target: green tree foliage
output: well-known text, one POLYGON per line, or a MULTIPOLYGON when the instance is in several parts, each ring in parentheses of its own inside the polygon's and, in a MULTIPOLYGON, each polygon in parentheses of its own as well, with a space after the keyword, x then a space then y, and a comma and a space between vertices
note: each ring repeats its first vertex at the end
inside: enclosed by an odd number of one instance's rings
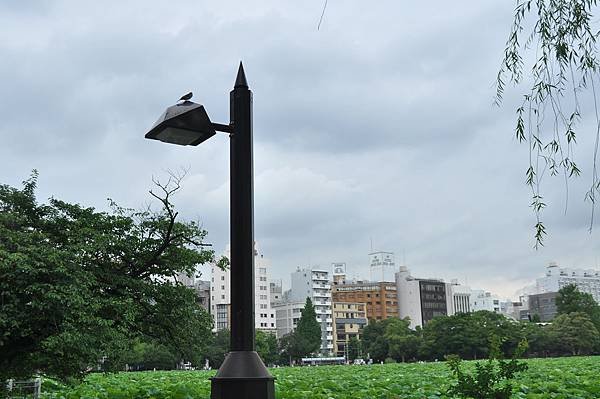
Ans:
POLYGON ((574 313, 562 314, 556 317, 548 328, 548 332, 551 340, 556 349, 575 355, 591 354, 598 347, 600 339, 600 334, 590 318, 586 313, 578 312, 572 312, 574 313))
POLYGON ((581 312, 587 314, 591 320, 595 325, 597 329, 600 328, 600 305, 596 302, 591 294, 582 292, 578 290, 576 285, 570 284, 560 289, 557 296, 556 301, 557 310, 559 314, 567 314, 577 312, 581 312))
POLYGON ((407 318, 403 319, 391 318, 386 320, 384 332, 384 337, 388 343, 388 356, 398 361, 404 362, 407 359, 413 358, 417 355, 420 342, 419 337, 409 328, 410 324, 410 320, 407 318))
POLYGON ((278 343, 279 349, 279 358, 278 363, 283 364, 287 364, 292 365, 294 361, 299 360, 302 356, 301 352, 297 344, 294 332, 292 332, 287 334, 280 338, 278 343))
POLYGON ((220 330, 210 338, 209 344, 204 352, 205 358, 209 360, 210 367, 215 368, 219 368, 223 362, 227 353, 229 352, 230 348, 230 330, 226 329, 220 330))
POLYGON ((45 204, 38 204, 35 195, 37 176, 35 172, 19 189, 0 184, 0 354, 0 382, 8 377, 25 378, 37 372, 64 379, 81 376, 85 371, 96 366, 101 358, 106 358, 104 365, 108 369, 122 366, 122 358, 134 339, 150 340, 165 347, 179 359, 188 359, 201 350, 210 336, 211 318, 196 302, 193 291, 168 279, 179 273, 192 273, 197 265, 214 260, 213 252, 205 249, 202 242, 206 234, 195 222, 179 222, 169 198, 179 189, 179 179, 174 177, 165 185, 158 185, 162 196, 152 193, 161 203, 161 210, 135 212, 112 205, 112 212, 102 212, 52 198, 45 204))
POLYGON ((255 339, 256 350, 260 356, 264 363, 268 365, 273 364, 278 361, 278 344, 276 336, 272 333, 268 333, 260 330, 256 330, 255 339))
POLYGON ((129 370, 151 370, 155 369, 160 370, 169 370, 177 368, 178 357, 171 352, 168 348, 163 345, 148 341, 145 342, 137 339, 134 343, 130 350, 123 355, 122 360, 128 367, 129 370))
POLYGON ((542 244, 546 230, 540 215, 546 206, 540 187, 543 175, 562 176, 567 189, 569 178, 579 176, 581 172, 574 159, 574 145, 579 134, 583 111, 594 112, 596 122, 588 127, 596 143, 593 157, 591 179, 586 198, 592 205, 590 228, 593 224, 595 204, 600 192, 600 178, 597 168, 597 152, 600 131, 597 127, 599 117, 597 108, 582 108, 582 104, 598 102, 596 85, 599 75, 599 66, 597 56, 597 37, 598 27, 594 12, 597 8, 597 0, 517 0, 513 22, 498 75, 496 100, 500 104, 507 83, 520 84, 523 80, 528 84, 521 104, 516 109, 516 139, 528 144, 530 153, 526 176, 526 182, 532 190, 532 208, 536 216, 535 231, 536 247, 542 244), (590 89, 593 101, 579 101, 586 89, 590 89))
POLYGON ((496 335, 500 337, 503 343, 502 348, 505 353, 509 353, 515 349, 520 339, 518 332, 517 324, 499 314, 487 311, 480 311, 472 313, 461 313, 451 316, 444 316, 435 318, 426 324, 423 329, 423 343, 421 349, 421 356, 428 359, 441 359, 448 354, 456 354, 465 359, 476 359, 488 357, 489 340, 492 335, 496 335))
POLYGON ((395 318, 389 318, 384 320, 370 320, 368 325, 362 330, 361 340, 363 352, 376 362, 384 361, 387 359, 393 359, 396 361, 403 361, 416 357, 421 343, 421 330, 414 331, 409 328, 410 322, 408 318, 403 319, 395 318))
POLYGON ((504 360, 502 356, 501 341, 498 337, 492 336, 489 353, 490 353, 488 361, 475 362, 475 369, 472 373, 464 370, 461 363, 460 357, 456 355, 447 356, 447 363, 456 382, 452 385, 448 391, 449 395, 463 398, 484 399, 509 399, 512 395, 513 387, 511 382, 517 373, 527 370, 527 364, 517 359, 524 354, 527 348, 527 342, 523 341, 519 344, 514 354, 510 360, 504 360))
POLYGON ((347 344, 347 360, 352 361, 356 359, 361 358, 362 354, 362 345, 360 340, 355 336, 351 336, 348 341, 347 344))
POLYGON ((301 316, 297 324, 297 326, 293 334, 299 354, 302 356, 306 356, 317 351, 321 345, 321 328, 316 318, 316 313, 313 305, 311 299, 307 297, 304 308, 301 312, 301 316))
POLYGON ((388 356, 389 347, 388 342, 384 335, 386 323, 385 320, 379 321, 371 318, 367 326, 365 326, 362 333, 361 340, 364 352, 372 359, 376 362, 384 361, 388 356))

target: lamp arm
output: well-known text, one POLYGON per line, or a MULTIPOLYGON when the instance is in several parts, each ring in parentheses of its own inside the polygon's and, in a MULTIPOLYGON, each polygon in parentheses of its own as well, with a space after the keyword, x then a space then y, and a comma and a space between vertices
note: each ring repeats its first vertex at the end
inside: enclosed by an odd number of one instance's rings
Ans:
POLYGON ((228 125, 216 123, 211 122, 212 127, 217 131, 229 133, 233 133, 234 131, 234 129, 233 124, 228 124, 228 125))

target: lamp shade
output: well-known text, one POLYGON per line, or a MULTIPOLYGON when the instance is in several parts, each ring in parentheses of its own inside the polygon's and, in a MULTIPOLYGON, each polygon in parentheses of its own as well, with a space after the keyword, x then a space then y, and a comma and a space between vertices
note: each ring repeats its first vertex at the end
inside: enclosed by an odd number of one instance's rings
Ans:
POLYGON ((164 142, 182 145, 197 145, 213 136, 216 132, 203 106, 199 104, 189 101, 184 102, 168 107, 145 136, 145 138, 159 140, 164 142))

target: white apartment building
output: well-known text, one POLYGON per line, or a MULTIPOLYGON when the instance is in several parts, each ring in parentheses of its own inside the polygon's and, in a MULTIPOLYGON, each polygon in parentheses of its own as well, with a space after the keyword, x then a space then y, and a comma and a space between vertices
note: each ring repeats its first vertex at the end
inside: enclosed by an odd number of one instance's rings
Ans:
MULTIPOLYGON (((276 332, 275 318, 275 314, 271 307, 268 273, 270 266, 270 261, 257 251, 255 246, 254 268, 255 284, 255 297, 254 301, 255 307, 255 328, 268 332, 276 332)), ((215 331, 230 327, 230 272, 229 268, 223 270, 212 264, 211 271, 211 313, 215 321, 215 331)), ((224 254, 225 256, 229 257, 230 253, 229 247, 227 247, 224 254)))
POLYGON ((577 269, 560 267, 556 262, 551 262, 546 269, 545 276, 536 280, 536 294, 541 294, 551 292, 557 292, 562 288, 568 285, 572 284, 576 285, 579 291, 591 294, 596 301, 600 304, 600 271, 591 269, 577 269))
POLYGON ((435 317, 454 314, 454 310, 451 284, 447 283, 440 279, 424 279, 412 277, 409 271, 405 266, 401 266, 399 272, 395 274, 398 299, 398 314, 400 318, 404 318, 408 317, 410 320, 410 328, 415 328, 424 325, 435 317))
POLYGON ((484 310, 490 311, 491 312, 500 313, 501 309, 500 303, 501 301, 499 297, 491 293, 484 290, 478 289, 471 289, 470 302, 471 311, 474 312, 484 310))
POLYGON ((452 283, 451 288, 453 307, 454 314, 459 313, 470 313, 471 311, 470 300, 471 302, 471 291, 470 287, 458 284, 457 280, 453 280, 452 283))
POLYGON ((300 269, 291 274, 291 290, 289 296, 289 302, 305 302, 308 296, 311 300, 315 309, 317 320, 321 326, 322 338, 321 353, 327 355, 331 355, 334 349, 333 342, 332 300, 331 293, 331 284, 329 280, 329 271, 315 267, 314 268, 300 269))

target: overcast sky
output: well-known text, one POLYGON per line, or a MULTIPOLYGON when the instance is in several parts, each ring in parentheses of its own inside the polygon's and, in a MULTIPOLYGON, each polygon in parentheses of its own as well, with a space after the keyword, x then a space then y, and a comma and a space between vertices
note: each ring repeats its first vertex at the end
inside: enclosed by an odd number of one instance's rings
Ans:
POLYGON ((0 5, 0 183, 19 186, 35 167, 40 172, 38 196, 42 201, 51 196, 105 210, 108 196, 124 206, 139 208, 150 202, 151 177, 166 177, 166 170, 189 168, 184 187, 174 200, 184 219, 200 219, 218 253, 229 241, 229 138, 221 134, 197 147, 181 147, 144 139, 144 135, 164 109, 190 90, 195 101, 204 104, 213 122, 229 123, 229 94, 241 59, 254 96, 255 236, 263 253, 272 261, 272 276, 289 282, 289 273, 299 266, 329 266, 333 262, 346 262, 351 276, 368 277, 368 252, 372 249, 395 252, 398 264, 405 262, 415 276, 452 278, 507 296, 542 275, 549 260, 565 266, 596 268, 599 261, 598 227, 589 235, 589 205, 582 200, 591 170, 591 141, 581 137, 576 151, 583 173, 579 181, 570 182, 569 211, 564 215, 565 191, 562 179, 546 179, 543 189, 549 207, 543 216, 550 234, 541 250, 533 250, 533 227, 535 220, 529 206, 531 194, 524 180, 529 155, 527 146, 516 143, 513 133, 515 108, 524 88, 510 89, 501 108, 492 106, 495 78, 511 22, 513 2, 504 0, 435 2, 393 1, 329 1, 320 29, 316 30, 324 1, 130 1, 108 2, 3 0, 0 5))

